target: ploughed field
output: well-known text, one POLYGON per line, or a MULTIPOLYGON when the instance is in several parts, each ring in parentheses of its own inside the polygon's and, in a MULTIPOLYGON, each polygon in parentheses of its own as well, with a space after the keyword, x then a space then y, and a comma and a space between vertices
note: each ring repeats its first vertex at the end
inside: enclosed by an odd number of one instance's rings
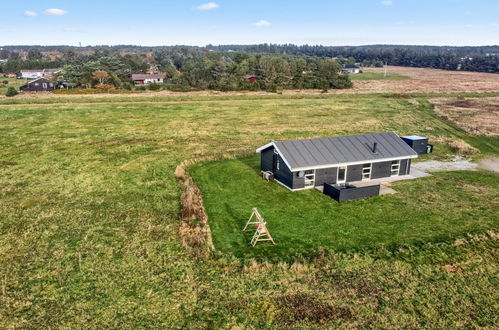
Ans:
POLYGON ((427 327, 492 326, 498 322, 494 306, 497 299, 497 215, 490 212, 497 203, 497 174, 482 172, 441 173, 419 182, 430 189, 417 185, 417 181, 398 183, 395 188, 400 194, 340 205, 313 191, 294 194, 256 178, 256 158, 208 163, 190 169, 206 196, 206 206, 213 225, 213 239, 220 252, 210 259, 200 260, 187 253, 179 239, 181 187, 174 177, 175 167, 184 160, 244 156, 270 140, 387 131, 441 137, 431 158, 446 159, 456 152, 447 142, 457 139, 482 151, 472 156, 498 155, 497 137, 471 136, 438 118, 426 98, 408 99, 368 95, 308 96, 223 96, 150 97, 15 99, 0 100, 0 312, 0 328, 53 327, 238 327, 342 326, 427 327), (245 221, 254 205, 260 208, 277 242, 276 255, 259 246, 255 255, 269 261, 256 263, 242 240, 233 234, 245 221), (337 212, 340 226, 329 226, 320 213, 310 214, 324 229, 320 237, 306 237, 318 232, 300 206, 328 215, 337 212), (287 214, 301 214, 307 230, 303 230, 298 216, 287 227, 274 221, 283 208, 287 214), (235 187, 236 181, 257 183, 235 196, 222 189, 235 187), (261 191, 280 198, 278 208, 258 195, 261 191), (216 227, 225 221, 234 228, 225 234, 216 227), (212 206, 223 205, 222 197, 233 204, 213 211, 212 206), (374 235, 357 220, 373 227, 374 235), (222 173, 216 167, 237 173, 222 173), (404 232, 396 232, 402 221, 404 232), (303 254, 295 259, 289 253, 303 254), (430 204, 418 205, 428 199, 430 204))

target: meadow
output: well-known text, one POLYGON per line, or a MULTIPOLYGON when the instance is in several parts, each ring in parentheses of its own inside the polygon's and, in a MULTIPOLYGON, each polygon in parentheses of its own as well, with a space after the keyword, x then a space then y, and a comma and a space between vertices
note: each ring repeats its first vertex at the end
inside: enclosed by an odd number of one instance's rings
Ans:
POLYGON ((13 87, 17 90, 19 90, 19 87, 23 85, 28 81, 27 79, 23 79, 11 78, 0 77, 0 95, 4 95, 9 87, 13 87), (5 81, 9 82, 6 84, 2 83, 5 81))
MULTIPOLYGON (((437 203, 457 206, 468 197, 467 207, 454 215, 444 209, 427 212, 437 212, 441 238, 427 234, 421 240, 385 239, 379 228, 368 249, 359 241, 332 243, 330 249, 319 249, 313 256, 299 255, 292 260, 278 255, 280 261, 271 260, 256 262, 251 255, 240 258, 231 256, 227 245, 210 258, 198 260, 185 250, 179 237, 182 189, 174 174, 176 166, 184 160, 234 158, 254 154, 254 149, 270 140, 393 130, 401 134, 417 134, 460 139, 482 151, 475 158, 498 154, 498 137, 471 136, 436 115, 426 96, 392 97, 385 95, 276 95, 271 97, 226 95, 221 96, 143 97, 12 98, 0 100, 0 303, 0 328, 70 327, 110 328, 165 327, 171 328, 260 327, 282 328, 287 327, 494 327, 497 323, 497 216, 489 212, 497 202, 497 173, 439 173, 429 185, 445 187, 445 193, 435 197, 437 203), (455 223, 446 228, 446 218, 455 223), (479 217, 473 225, 468 218, 479 217), (458 184, 466 189, 453 189, 458 184)), ((406 195, 420 191, 413 183, 401 183, 392 210, 393 214, 406 195)), ((434 159, 448 159, 456 153, 449 145, 437 144, 434 159)), ((421 222, 425 233, 429 233, 431 222, 421 222)))
POLYGON ((363 80, 405 80, 412 79, 408 76, 394 73, 389 73, 385 74, 381 72, 377 72, 367 71, 360 74, 350 74, 349 76, 352 81, 363 80))

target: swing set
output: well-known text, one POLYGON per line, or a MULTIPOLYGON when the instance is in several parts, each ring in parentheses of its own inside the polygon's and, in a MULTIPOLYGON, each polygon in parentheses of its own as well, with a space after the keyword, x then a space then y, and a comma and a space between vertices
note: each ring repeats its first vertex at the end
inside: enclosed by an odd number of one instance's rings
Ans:
POLYGON ((257 208, 252 208, 252 213, 243 230, 243 231, 247 231, 249 226, 253 224, 256 226, 256 230, 253 236, 250 244, 254 247, 258 242, 269 241, 275 245, 275 243, 270 233, 267 228, 266 223, 264 219, 260 214, 257 208))

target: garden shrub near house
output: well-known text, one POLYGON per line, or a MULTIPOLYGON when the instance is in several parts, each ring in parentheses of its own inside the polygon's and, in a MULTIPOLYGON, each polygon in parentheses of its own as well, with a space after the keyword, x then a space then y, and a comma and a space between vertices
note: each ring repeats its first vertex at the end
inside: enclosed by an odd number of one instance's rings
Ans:
POLYGON ((13 87, 9 87, 7 90, 7 91, 5 95, 8 97, 12 97, 18 94, 17 90, 13 87))

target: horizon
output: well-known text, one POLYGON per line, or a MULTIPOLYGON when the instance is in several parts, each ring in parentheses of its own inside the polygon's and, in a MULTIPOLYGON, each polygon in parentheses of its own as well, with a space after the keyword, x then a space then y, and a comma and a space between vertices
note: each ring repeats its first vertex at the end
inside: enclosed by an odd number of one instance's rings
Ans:
POLYGON ((3 3, 3 25, 0 29, 0 47, 17 46, 78 46, 80 42, 84 47, 134 45, 146 47, 229 45, 282 44, 338 46, 393 45, 467 47, 498 45, 499 21, 496 14, 499 10, 499 3, 491 0, 441 0, 437 2, 429 0, 356 0, 349 2, 312 0, 305 3, 279 0, 271 3, 259 0, 249 3, 222 1, 168 1, 152 0, 146 5, 130 1, 109 0, 104 2, 88 4, 58 0, 3 3), (32 33, 43 29, 44 33, 32 33))

